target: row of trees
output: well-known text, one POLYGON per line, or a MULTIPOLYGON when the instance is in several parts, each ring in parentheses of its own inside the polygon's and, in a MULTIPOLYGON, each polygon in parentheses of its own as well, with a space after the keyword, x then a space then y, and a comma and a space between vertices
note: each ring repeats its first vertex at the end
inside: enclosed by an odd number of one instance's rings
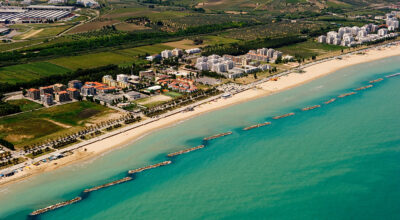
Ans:
POLYGON ((19 163, 19 159, 17 158, 12 158, 14 159, 9 159, 9 160, 4 162, 0 162, 0 167, 8 166, 11 165, 15 165, 19 163))
POLYGON ((180 97, 178 97, 161 105, 150 108, 143 110, 143 112, 146 116, 151 117, 159 115, 176 108, 184 106, 192 103, 196 101, 196 100, 200 100, 219 93, 218 89, 213 88, 205 91, 201 90, 194 93, 184 95, 180 97))
MULTIPOLYGON (((16 113, 21 112, 21 110, 19 106, 13 105, 6 102, 1 101, 2 95, 1 93, 0 95, 0 116, 3 116, 16 113)), ((1 84, 0 86, 1 88, 1 84)))
POLYGON ((13 144, 5 140, 0 138, 0 145, 5 147, 11 150, 15 150, 15 148, 13 144))

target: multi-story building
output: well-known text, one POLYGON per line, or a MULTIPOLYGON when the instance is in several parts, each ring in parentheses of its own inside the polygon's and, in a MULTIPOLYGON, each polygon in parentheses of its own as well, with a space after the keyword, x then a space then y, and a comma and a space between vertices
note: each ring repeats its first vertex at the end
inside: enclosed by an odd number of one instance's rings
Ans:
POLYGON ((140 79, 142 80, 146 79, 147 80, 154 80, 155 76, 155 72, 152 70, 148 70, 146 71, 140 71, 139 74, 140 79))
POLYGON ((211 70, 209 68, 209 66, 207 62, 198 62, 197 64, 196 62, 195 68, 196 68, 201 71, 207 71, 211 70))
POLYGON ((78 89, 74 88, 68 88, 67 91, 69 95, 70 99, 75 99, 75 100, 79 99, 80 95, 80 93, 78 89))
POLYGON ((52 86, 49 86, 45 87, 41 87, 39 88, 40 92, 40 95, 45 95, 43 94, 47 93, 52 95, 54 92, 54 90, 52 86))
POLYGON ((81 95, 84 96, 93 96, 97 94, 97 90, 95 86, 96 85, 86 83, 85 84, 81 89, 81 95))
POLYGON ((72 80, 68 82, 68 87, 70 88, 74 88, 80 90, 82 86, 82 82, 78 80, 72 80))
POLYGON ((282 57, 283 53, 279 51, 275 51, 273 58, 274 60, 278 59, 282 57))
POLYGON ((354 26, 353 28, 352 26, 352 34, 355 36, 357 36, 359 31, 360 31, 360 28, 358 26, 354 26))
POLYGON ((161 57, 165 59, 171 58, 172 56, 172 51, 170 50, 165 50, 161 52, 161 57))
POLYGON ((128 82, 129 80, 129 76, 125 74, 118 74, 117 77, 117 82, 128 82))
POLYGON ((322 35, 318 37, 318 42, 321 43, 326 43, 326 41, 327 37, 324 35, 322 35))
POLYGON ((327 33, 327 38, 333 38, 334 39, 339 37, 339 34, 338 33, 334 31, 331 31, 327 33))
POLYGON ((275 50, 271 48, 272 49, 268 49, 267 54, 268 57, 271 58, 273 57, 275 50))
POLYGON ((53 105, 53 95, 48 93, 43 93, 45 94, 41 95, 41 101, 45 106, 49 106, 53 105))
POLYGON ((388 29, 384 28, 382 28, 378 30, 378 35, 380 36, 384 36, 388 34, 388 29))
POLYGON ((183 55, 183 50, 181 49, 176 48, 172 50, 172 55, 178 57, 182 55, 183 55))
POLYGON ((66 91, 59 91, 61 92, 57 92, 55 95, 55 97, 56 101, 61 102, 71 101, 71 99, 69 93, 66 91))
POLYGON ((53 85, 54 92, 59 93, 57 92, 64 91, 66 90, 66 86, 62 84, 58 83, 53 85))
POLYGON ((29 89, 27 92, 27 96, 32 99, 35 100, 39 100, 40 98, 40 90, 33 88, 29 89))
POLYGON ((111 81, 113 81, 113 79, 111 75, 104 75, 102 78, 102 83, 106 84, 110 84, 111 81))
POLYGON ((201 49, 197 48, 191 48, 193 49, 188 49, 184 51, 188 54, 192 54, 199 53, 201 52, 201 49))
POLYGON ((341 38, 339 37, 335 38, 334 37, 333 44, 338 45, 342 44, 341 43, 341 38))
POLYGON ((100 87, 96 88, 97 95, 98 94, 112 93, 116 91, 116 87, 100 87))
POLYGON ((365 30, 361 30, 359 31, 357 36, 360 37, 366 37, 368 34, 369 33, 365 30))

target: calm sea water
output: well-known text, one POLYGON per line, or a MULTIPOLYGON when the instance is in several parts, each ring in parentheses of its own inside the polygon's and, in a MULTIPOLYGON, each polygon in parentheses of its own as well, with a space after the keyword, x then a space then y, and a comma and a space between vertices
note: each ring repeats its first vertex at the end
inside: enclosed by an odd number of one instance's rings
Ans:
POLYGON ((202 137, 231 130, 235 134, 211 141, 204 149, 176 157, 171 165, 140 173, 133 181, 96 191, 80 202, 42 215, 39 219, 400 219, 400 77, 387 79, 366 90, 311 111, 301 112, 300 108, 321 103, 357 87, 367 85, 369 81, 391 73, 400 72, 400 56, 351 67, 291 90, 206 114, 152 134, 139 141, 87 162, 70 166, 34 177, 14 185, 0 188, 0 219, 24 219, 33 210, 73 198, 86 188, 124 177, 127 170, 144 166, 165 160, 165 154, 201 144, 202 137), (272 125, 243 132, 241 127, 272 120, 272 125), (276 120, 270 117, 294 111, 296 116, 276 120))

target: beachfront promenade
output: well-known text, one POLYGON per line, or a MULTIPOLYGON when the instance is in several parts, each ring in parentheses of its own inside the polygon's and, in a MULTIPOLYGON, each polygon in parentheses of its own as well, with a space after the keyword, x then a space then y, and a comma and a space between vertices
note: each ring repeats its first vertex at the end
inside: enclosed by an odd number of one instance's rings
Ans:
MULTIPOLYGON (((184 112, 186 112, 188 108, 194 108, 209 102, 214 101, 221 99, 223 95, 217 95, 197 102, 190 105, 179 108, 163 114, 153 118, 150 118, 138 123, 126 126, 117 130, 109 132, 109 133, 96 137, 92 139, 83 141, 79 143, 62 149, 57 150, 51 154, 45 155, 39 157, 34 159, 30 159, 22 164, 20 164, 1 170, 0 171, 5 173, 23 168, 32 164, 48 158, 52 155, 56 154, 60 154, 78 149, 114 136, 124 133, 149 124, 174 115, 184 112)), ((400 41, 395 41, 382 45, 370 47, 355 51, 339 55, 339 56, 327 58, 310 63, 302 65, 296 68, 289 70, 283 72, 276 75, 265 78, 252 83, 251 84, 238 86, 235 91, 230 91, 231 95, 233 95, 252 89, 261 84, 269 81, 274 78, 284 76, 296 70, 302 69, 318 64, 343 57, 344 56, 356 54, 367 51, 371 49, 376 49, 385 47, 392 44, 398 44, 400 41)))

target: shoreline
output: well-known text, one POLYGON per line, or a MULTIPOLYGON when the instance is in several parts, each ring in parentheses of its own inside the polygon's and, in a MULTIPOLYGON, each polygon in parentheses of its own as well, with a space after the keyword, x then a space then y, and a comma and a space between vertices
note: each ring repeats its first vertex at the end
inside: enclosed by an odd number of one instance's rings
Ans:
POLYGON ((199 115, 238 104, 250 101, 255 99, 273 94, 299 86, 347 67, 363 63, 400 55, 400 43, 394 46, 386 47, 378 46, 376 47, 341 55, 341 59, 331 58, 312 65, 307 64, 303 67, 300 67, 305 73, 290 73, 279 77, 279 81, 267 81, 257 85, 255 87, 233 95, 227 99, 219 99, 215 101, 210 101, 195 107, 193 111, 178 113, 162 118, 151 121, 138 127, 124 128, 109 137, 101 138, 79 148, 74 150, 74 154, 51 162, 42 164, 39 166, 31 166, 31 169, 25 169, 8 178, 0 179, 0 187, 21 181, 33 176, 60 168, 72 164, 96 158, 103 154, 135 142, 140 139, 160 129, 172 126, 199 115))

